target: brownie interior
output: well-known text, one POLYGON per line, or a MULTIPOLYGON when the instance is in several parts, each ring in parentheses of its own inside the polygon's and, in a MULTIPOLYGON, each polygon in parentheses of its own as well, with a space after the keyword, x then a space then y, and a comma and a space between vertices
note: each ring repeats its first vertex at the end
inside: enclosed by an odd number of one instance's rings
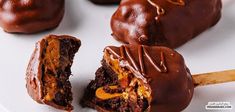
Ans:
MULTIPOLYGON (((122 96, 109 99, 105 100, 97 98, 96 94, 96 90, 101 87, 103 87, 103 90, 107 93, 113 94, 114 93, 123 93, 129 89, 130 89, 125 83, 123 85, 123 81, 119 80, 118 75, 110 66, 111 65, 107 64, 105 60, 102 60, 102 66, 97 70, 95 80, 92 80, 89 84, 85 92, 83 99, 82 98, 81 103, 83 106, 87 106, 89 107, 98 109, 98 111, 108 111, 127 112, 141 112, 146 111, 149 106, 149 102, 147 98, 144 98, 138 95, 137 94, 139 84, 135 83, 131 88, 132 89, 129 93, 133 93, 135 97, 134 100, 131 98, 125 98, 122 96), (116 84, 117 88, 113 89, 110 88, 110 86, 115 86, 116 84)), ((128 79, 127 83, 131 83, 131 81, 135 78, 133 74, 129 73, 127 77, 128 79)))
POLYGON ((44 49, 42 55, 43 62, 42 63, 42 72, 43 92, 43 98, 46 102, 50 102, 52 103, 60 106, 71 107, 72 98, 71 85, 69 81, 69 76, 71 75, 71 71, 70 68, 72 64, 74 56, 79 47, 79 46, 74 40, 68 39, 62 39, 48 38, 50 39, 46 40, 44 49))

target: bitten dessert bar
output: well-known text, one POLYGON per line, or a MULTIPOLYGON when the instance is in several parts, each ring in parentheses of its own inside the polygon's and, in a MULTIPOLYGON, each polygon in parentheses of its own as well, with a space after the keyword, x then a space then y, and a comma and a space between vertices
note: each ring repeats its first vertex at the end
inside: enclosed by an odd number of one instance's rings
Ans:
POLYGON ((36 44, 36 47, 33 53, 27 69, 26 76, 26 80, 27 84, 26 85, 28 93, 32 98, 34 100, 40 103, 44 104, 49 105, 56 108, 69 111, 73 109, 73 106, 71 105, 72 101, 72 97, 71 86, 69 79, 71 72, 70 68, 72 65, 75 54, 78 50, 81 44, 80 40, 74 37, 63 35, 59 36, 53 35, 49 35, 44 38, 36 44))

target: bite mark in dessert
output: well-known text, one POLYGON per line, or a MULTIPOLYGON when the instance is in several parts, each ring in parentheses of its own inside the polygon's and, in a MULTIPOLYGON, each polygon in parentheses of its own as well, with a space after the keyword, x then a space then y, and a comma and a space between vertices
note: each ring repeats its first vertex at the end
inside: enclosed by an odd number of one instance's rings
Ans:
POLYGON ((68 110, 68 111, 73 109, 72 102, 73 97, 72 99, 71 85, 69 81, 69 76, 70 78, 71 72, 70 67, 72 66, 73 60, 75 54, 78 50, 81 44, 80 40, 74 37, 64 35, 60 36, 53 35, 49 35, 44 38, 36 44, 36 47, 29 63, 26 74, 26 86, 29 94, 32 98, 33 99, 39 103, 46 104, 56 108, 64 110, 68 110))
POLYGON ((102 66, 97 71, 95 80, 91 81, 86 90, 83 98, 81 102, 82 105, 94 108, 99 111, 104 112, 116 111, 120 112, 127 111, 133 112, 154 111, 162 111, 166 112, 183 110, 187 106, 191 100, 193 93, 193 87, 192 78, 187 68, 184 63, 182 56, 176 52, 168 48, 162 47, 150 47, 142 45, 124 45, 120 47, 109 46, 105 48, 104 52, 104 56, 102 62, 102 66), (178 83, 176 85, 172 83, 178 83))

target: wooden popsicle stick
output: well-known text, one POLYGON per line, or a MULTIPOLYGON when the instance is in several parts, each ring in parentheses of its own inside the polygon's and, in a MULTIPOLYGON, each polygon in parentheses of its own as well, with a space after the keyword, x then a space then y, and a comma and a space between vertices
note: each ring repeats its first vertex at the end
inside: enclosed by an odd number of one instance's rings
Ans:
POLYGON ((194 85, 195 87, 208 85, 215 84, 230 82, 235 81, 235 69, 233 70, 229 70, 217 72, 208 73, 198 74, 192 76, 193 78, 194 85))

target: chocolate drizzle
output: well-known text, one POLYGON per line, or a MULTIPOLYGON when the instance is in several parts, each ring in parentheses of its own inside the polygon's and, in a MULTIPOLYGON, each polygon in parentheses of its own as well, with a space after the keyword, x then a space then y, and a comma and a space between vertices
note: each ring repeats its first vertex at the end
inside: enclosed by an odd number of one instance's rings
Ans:
POLYGON ((161 52, 161 57, 160 66, 163 67, 163 71, 166 72, 167 72, 167 66, 165 64, 165 57, 163 52, 161 52))
POLYGON ((145 76, 146 72, 145 67, 144 55, 146 58, 150 63, 158 72, 163 73, 167 72, 167 67, 165 63, 164 53, 162 52, 160 52, 160 64, 158 64, 156 63, 148 52, 144 45, 139 45, 138 48, 138 59, 139 63, 138 65, 135 59, 134 59, 132 55, 133 55, 129 50, 127 46, 123 45, 122 45, 119 50, 120 54, 119 56, 114 50, 113 50, 109 47, 106 48, 106 50, 107 50, 111 53, 117 57, 125 60, 129 60, 130 61, 129 64, 132 68, 143 76, 145 76))
POLYGON ((170 3, 176 5, 184 6, 185 5, 185 1, 183 0, 175 0, 177 1, 170 0, 166 0, 170 3))
POLYGON ((165 14, 165 10, 157 4, 155 3, 151 0, 147 0, 149 3, 157 9, 157 17, 156 15, 155 19, 158 20, 160 16, 165 14))
POLYGON ((139 46, 138 48, 138 52, 139 60, 142 74, 143 73, 145 73, 145 69, 143 61, 144 61, 143 57, 142 53, 143 55, 143 46, 139 46))
POLYGON ((165 65, 164 56, 162 51, 160 56, 161 56, 160 60, 161 59, 160 63, 160 67, 156 64, 149 54, 147 50, 143 47, 143 49, 144 53, 149 61, 154 67, 157 71, 162 72, 167 72, 167 69, 165 65), (163 69, 160 68, 163 67, 163 69))
POLYGON ((124 46, 126 54, 127 54, 127 56, 130 60, 132 64, 135 69, 136 70, 140 72, 140 70, 135 61, 131 55, 131 54, 126 46, 124 46))
MULTIPOLYGON (((147 0, 149 3, 157 9, 157 17, 156 15, 155 19, 158 20, 160 16, 165 14, 165 10, 160 6, 156 3, 155 3, 151 0, 147 0)), ((165 0, 174 5, 184 6, 185 4, 184 0, 175 0, 177 1, 169 0, 165 0)))

